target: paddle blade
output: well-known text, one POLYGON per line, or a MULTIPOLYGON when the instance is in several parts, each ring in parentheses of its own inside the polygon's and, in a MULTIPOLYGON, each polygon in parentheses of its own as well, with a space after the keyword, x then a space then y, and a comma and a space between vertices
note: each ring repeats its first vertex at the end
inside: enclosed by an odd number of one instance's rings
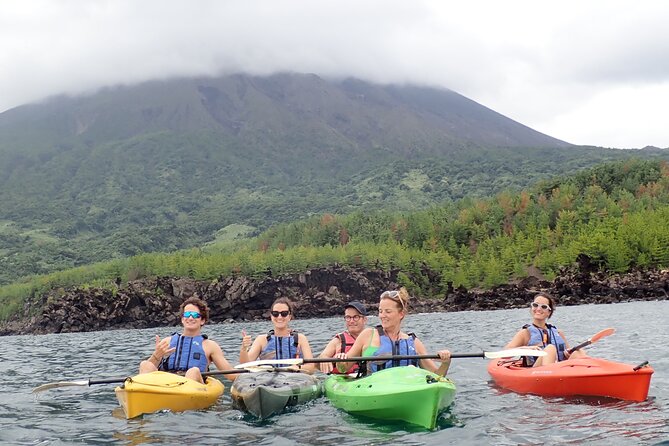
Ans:
POLYGON ((491 352, 484 352, 483 354, 485 358, 491 359, 495 359, 512 357, 521 356, 542 357, 547 355, 546 351, 541 350, 521 348, 517 348, 511 349, 491 352))
POLYGON ((89 380, 81 380, 79 381, 74 381, 56 382, 44 384, 34 388, 31 393, 37 393, 51 389, 55 388, 75 386, 89 386, 89 380))
POLYGON ((577 350, 588 346, 596 342, 601 339, 614 333, 616 329, 610 328, 602 330, 596 334, 586 341, 568 350, 570 354, 577 350))
POLYGON ((247 369, 251 370, 260 368, 264 366, 275 366, 296 365, 300 365, 304 363, 303 358, 288 358, 290 359, 272 360, 260 360, 239 364, 234 366, 235 369, 247 369))
POLYGON ((611 328, 607 328, 607 329, 602 330, 593 336, 590 340, 591 344, 603 338, 611 335, 615 333, 615 329, 611 328))

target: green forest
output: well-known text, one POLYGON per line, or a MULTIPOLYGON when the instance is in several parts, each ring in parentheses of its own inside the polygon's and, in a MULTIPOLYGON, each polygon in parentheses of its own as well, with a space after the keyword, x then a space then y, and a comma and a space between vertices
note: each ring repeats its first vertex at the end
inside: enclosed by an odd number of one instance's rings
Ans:
MULTIPOLYGON (((452 91, 423 87, 379 85, 353 80, 332 82, 315 76, 294 73, 263 77, 241 75, 207 79, 180 79, 105 90, 86 97, 62 97, 0 113, 0 286, 23 278, 151 252, 171 252, 206 245, 235 224, 245 226, 252 235, 316 215, 334 214, 336 222, 325 226, 346 225, 356 211, 372 218, 391 208, 399 220, 413 220, 412 213, 441 203, 447 213, 469 205, 471 199, 490 197, 499 192, 528 190, 541 180, 624 159, 669 160, 669 150, 651 148, 624 150, 572 145, 530 129, 452 91)), ((350 233, 353 245, 370 238, 350 233)))
POLYGON ((603 164, 568 176, 542 181, 520 192, 506 191, 487 198, 465 198, 417 211, 390 210, 358 211, 341 215, 328 213, 272 227, 258 236, 169 253, 147 253, 43 275, 32 276, 0 288, 0 320, 19 313, 25 299, 34 299, 46 292, 73 287, 111 287, 115 280, 129 281, 149 276, 177 276, 216 281, 220 276, 243 275, 256 278, 304 271, 309 268, 336 264, 376 269, 399 268, 401 282, 415 294, 423 296, 442 296, 449 287, 488 288, 527 276, 528 267, 535 266, 549 281, 557 276, 561 267, 571 265, 580 253, 590 256, 603 272, 624 272, 634 268, 664 267, 669 265, 669 164, 664 161, 632 159, 603 164), (427 276, 437 274, 439 286, 427 276))

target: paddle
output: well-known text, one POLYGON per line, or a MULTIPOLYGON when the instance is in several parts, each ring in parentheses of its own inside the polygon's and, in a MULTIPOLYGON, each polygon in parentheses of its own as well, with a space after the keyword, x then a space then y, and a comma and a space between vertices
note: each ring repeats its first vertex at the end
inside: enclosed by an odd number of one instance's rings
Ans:
MULTIPOLYGON (((55 388, 75 386, 89 386, 99 384, 124 383, 129 377, 121 377, 98 379, 92 379, 72 381, 63 381, 44 384, 37 387, 32 390, 32 393, 36 393, 55 388)), ((233 370, 211 371, 202 373, 202 377, 220 375, 244 373, 250 372, 250 369, 257 369, 257 367, 250 366, 248 369, 244 370, 237 369, 233 370)))
POLYGON ((603 330, 602 330, 583 343, 579 344, 572 348, 568 350, 569 354, 573 353, 575 351, 585 347, 592 344, 605 337, 612 335, 616 330, 612 328, 608 328, 603 330))
MULTIPOLYGON (((347 362, 379 361, 396 360, 421 359, 439 359, 438 354, 426 354, 424 355, 390 355, 359 357, 349 357, 345 359, 333 358, 293 358, 277 360, 259 360, 236 365, 236 369, 256 368, 260 366, 280 364, 283 365, 298 365, 310 363, 347 362)), ((455 353, 451 354, 451 358, 474 358, 478 357, 482 358, 493 359, 521 356, 531 356, 536 357, 545 356, 546 352, 538 350, 517 348, 491 352, 463 353, 455 353)))

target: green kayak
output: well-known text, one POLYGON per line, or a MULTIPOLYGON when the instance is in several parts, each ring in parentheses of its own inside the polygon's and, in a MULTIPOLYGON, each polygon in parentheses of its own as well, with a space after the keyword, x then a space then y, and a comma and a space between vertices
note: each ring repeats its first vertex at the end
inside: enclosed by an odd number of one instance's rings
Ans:
POLYGON ((382 370, 363 378, 355 378, 339 375, 332 375, 324 382, 325 394, 334 406, 352 414, 383 420, 398 420, 432 429, 435 429, 437 414, 451 404, 455 396, 456 388, 451 380, 423 369, 411 366, 402 366, 382 370))

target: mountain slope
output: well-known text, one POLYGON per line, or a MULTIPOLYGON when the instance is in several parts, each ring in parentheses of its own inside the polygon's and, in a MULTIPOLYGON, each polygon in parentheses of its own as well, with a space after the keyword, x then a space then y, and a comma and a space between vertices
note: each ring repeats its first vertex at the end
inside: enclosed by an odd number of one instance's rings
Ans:
MULTIPOLYGON (((606 160, 632 156, 632 152, 575 147, 528 128, 451 91, 411 86, 380 86, 352 79, 332 81, 305 74, 282 74, 266 77, 239 75, 208 79, 181 79, 110 88, 85 97, 60 97, 0 113, 0 284, 24 274, 42 272, 145 251, 168 250, 196 246, 213 239, 219 229, 235 223, 263 229, 275 223, 298 219, 316 213, 379 208, 412 209, 467 195, 486 195, 503 188, 520 188, 547 176, 562 174, 606 160)), ((637 151, 636 155, 647 157, 665 156, 663 151, 637 151)))
POLYGON ((20 107, 0 114, 0 152, 31 144, 44 147, 60 142, 78 140, 93 144, 167 130, 180 133, 214 130, 254 145, 276 145, 297 144, 304 147, 354 146, 363 150, 368 147, 383 146, 396 153, 404 153, 409 149, 441 154, 464 146, 533 147, 564 147, 568 144, 537 132, 480 105, 452 91, 409 86, 382 86, 351 79, 336 82, 324 80, 314 75, 281 74, 263 78, 238 75, 216 78, 155 81, 132 87, 108 88, 92 96, 73 98, 54 98, 42 104, 20 107))

